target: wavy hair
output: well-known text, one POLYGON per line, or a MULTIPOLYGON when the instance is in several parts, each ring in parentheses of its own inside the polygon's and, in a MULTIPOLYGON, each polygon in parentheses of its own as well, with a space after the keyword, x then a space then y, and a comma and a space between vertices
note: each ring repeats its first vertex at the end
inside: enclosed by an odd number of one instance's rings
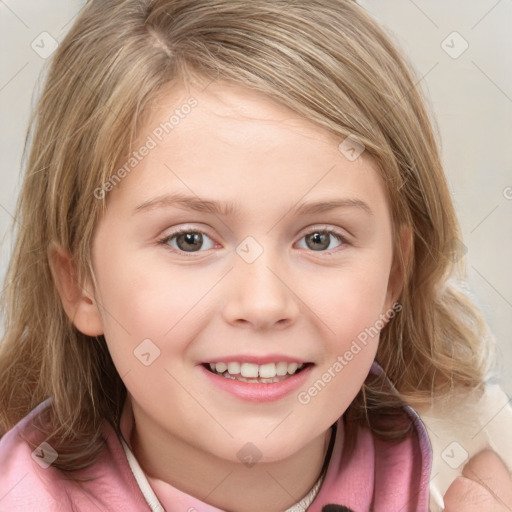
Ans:
MULTIPOLYGON (((383 329, 376 358, 405 400, 412 404, 425 403, 459 386, 481 387, 487 370, 488 335, 484 321, 475 305, 453 285, 452 275, 462 276, 460 231, 439 154, 439 142, 415 73, 389 36, 365 10, 351 0, 93 0, 88 2, 52 57, 45 84, 29 129, 26 169, 16 212, 17 234, 2 300, 5 334, 0 346, 0 434, 4 433, 45 398, 52 397, 48 413, 49 434, 58 447, 59 457, 53 465, 69 471, 89 465, 102 448, 101 424, 105 419, 117 427, 126 391, 110 357, 103 336, 91 338, 78 331, 64 311, 49 264, 49 247, 55 243, 73 255, 79 283, 94 277, 90 256, 94 229, 104 212, 106 198, 99 200, 94 190, 108 181, 130 149, 133 139, 152 103, 172 82, 226 80, 255 89, 340 137, 355 136, 378 165, 386 185, 393 218, 396 259, 404 274, 404 286, 399 300, 403 310, 383 329), (401 226, 412 229, 412 248, 406 257, 398 241, 401 226)), ((368 410, 383 411, 390 397, 368 382, 348 409, 347 416, 368 422, 368 410)))

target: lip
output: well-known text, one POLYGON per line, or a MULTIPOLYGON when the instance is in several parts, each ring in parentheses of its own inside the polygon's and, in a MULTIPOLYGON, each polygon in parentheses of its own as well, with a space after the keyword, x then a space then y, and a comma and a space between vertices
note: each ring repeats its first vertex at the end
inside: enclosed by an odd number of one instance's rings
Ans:
MULTIPOLYGON (((282 381, 274 383, 249 383, 226 378, 218 375, 206 369, 203 365, 199 365, 198 368, 213 386, 225 393, 230 394, 246 402, 265 402, 276 401, 290 394, 302 386, 309 375, 314 365, 312 364, 307 366, 301 371, 293 375, 282 381)), ((240 359, 233 359, 233 361, 240 361, 240 359)), ((276 361, 275 358, 270 361, 276 361)), ((290 362, 295 362, 295 359, 290 362)))
POLYGON ((280 354, 272 354, 263 356, 247 355, 238 355, 222 357, 207 360, 202 362, 202 364, 213 364, 221 362, 228 363, 232 362, 251 363, 261 365, 270 363, 285 362, 290 363, 305 364, 307 361, 280 354))

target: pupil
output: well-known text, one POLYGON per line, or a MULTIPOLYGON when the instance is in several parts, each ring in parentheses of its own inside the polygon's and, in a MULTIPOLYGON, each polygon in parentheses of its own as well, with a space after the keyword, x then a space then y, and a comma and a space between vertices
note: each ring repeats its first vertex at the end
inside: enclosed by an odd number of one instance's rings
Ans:
POLYGON ((329 238, 329 234, 324 232, 318 232, 310 235, 309 237, 312 242, 313 247, 309 248, 316 249, 324 249, 328 248, 330 242, 329 238), (314 247, 315 245, 316 243, 316 247, 314 247))
POLYGON ((201 247, 202 243, 202 235, 199 233, 194 233, 190 232, 192 233, 187 233, 179 235, 177 239, 177 243, 180 248, 181 249, 188 252, 192 252, 201 247), (185 242, 185 245, 183 245, 179 242, 185 242))

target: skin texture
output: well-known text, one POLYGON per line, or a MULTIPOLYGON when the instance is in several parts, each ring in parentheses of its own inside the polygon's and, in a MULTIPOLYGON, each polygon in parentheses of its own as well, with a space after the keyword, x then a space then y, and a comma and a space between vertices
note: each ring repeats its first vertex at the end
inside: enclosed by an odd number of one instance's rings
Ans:
POLYGON ((495 453, 486 450, 475 456, 465 465, 462 476, 457 478, 452 484, 444 496, 445 512, 507 512, 512 510, 512 480, 509 472, 505 465, 495 453))
POLYGON ((107 196, 108 209, 96 228, 93 247, 93 264, 98 285, 95 290, 91 283, 75 284, 68 254, 57 250, 52 261, 64 307, 78 329, 91 336, 104 334, 114 362, 127 388, 136 421, 132 444, 140 464, 148 474, 220 508, 242 512, 284 510, 306 494, 319 476, 330 434, 329 427, 341 416, 360 389, 377 351, 378 337, 373 338, 308 404, 298 402, 297 393, 308 389, 345 353, 358 335, 389 311, 401 291, 401 277, 393 262, 392 223, 385 187, 377 168, 364 153, 352 162, 337 149, 342 139, 302 119, 289 110, 252 91, 224 83, 213 83, 205 90, 173 87, 154 105, 134 147, 140 147, 150 134, 192 95, 198 105, 173 128, 107 196), (202 372, 201 363, 237 355, 265 356, 276 353, 314 364, 306 383, 300 389, 276 401, 263 403, 248 402, 214 388, 202 372), (172 192, 236 204, 238 213, 221 214, 167 206, 135 210, 140 205, 172 192), (294 212, 298 204, 343 199, 363 201, 371 212, 354 205, 305 215, 294 212), (195 252, 186 252, 187 242, 171 235, 182 226, 193 233, 203 233, 203 245, 195 252), (235 251, 247 237, 252 237, 263 252, 250 264, 235 251), (160 355, 146 367, 133 353, 148 338, 160 355), (256 447, 261 457, 256 465, 247 468, 236 453, 249 442, 256 447), (327 229, 336 231, 323 248, 311 235, 327 229))

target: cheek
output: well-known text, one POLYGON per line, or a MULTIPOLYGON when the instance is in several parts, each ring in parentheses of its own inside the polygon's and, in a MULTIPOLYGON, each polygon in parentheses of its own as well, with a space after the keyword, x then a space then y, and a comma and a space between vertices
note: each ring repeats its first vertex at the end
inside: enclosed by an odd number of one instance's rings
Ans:
POLYGON ((319 363, 318 371, 302 390, 297 398, 302 407, 312 414, 325 414, 327 422, 334 421, 346 410, 361 388, 377 352, 380 330, 383 326, 381 317, 386 297, 388 277, 388 268, 384 265, 367 265, 338 273, 336 279, 325 279, 323 291, 309 297, 318 307, 315 311, 322 320, 324 336, 323 356, 319 363))
POLYGON ((363 330, 375 324, 380 314, 384 312, 388 285, 389 269, 384 265, 366 265, 362 264, 357 267, 353 266, 316 281, 316 291, 309 294, 310 304, 314 305, 313 310, 320 317, 335 339, 340 343, 346 342, 363 330))
POLYGON ((203 276, 197 272, 192 282, 189 272, 178 269, 162 268, 141 258, 114 258, 109 259, 119 264, 107 263, 97 272, 98 280, 101 284, 100 299, 105 337, 115 363, 123 367, 118 369, 121 374, 134 363, 134 352, 144 340, 150 339, 161 352, 161 356, 177 354, 181 349, 179 334, 184 327, 195 321, 194 317, 200 309, 198 303, 211 286, 212 276, 203 276), (171 340, 174 342, 164 344, 163 340, 171 340))

